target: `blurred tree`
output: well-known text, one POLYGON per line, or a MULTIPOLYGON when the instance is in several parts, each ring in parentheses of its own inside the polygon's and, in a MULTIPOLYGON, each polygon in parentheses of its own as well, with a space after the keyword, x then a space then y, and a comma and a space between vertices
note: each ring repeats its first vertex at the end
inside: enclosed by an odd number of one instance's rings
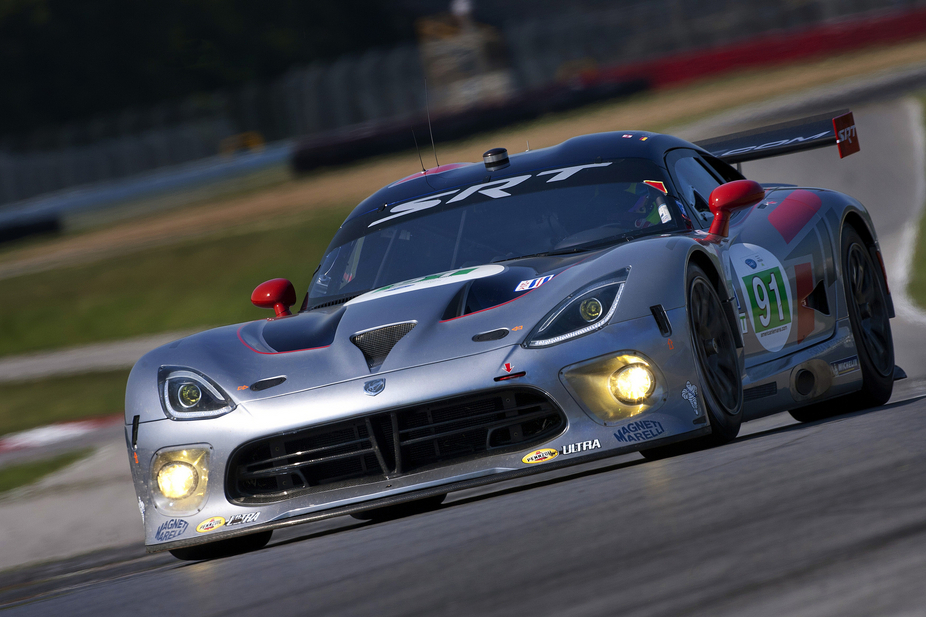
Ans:
POLYGON ((397 10, 386 0, 276 0, 267 3, 250 0, 162 0, 158 2, 123 0, 0 0, 0 135, 23 134, 42 126, 55 125, 131 107, 150 107, 162 101, 240 85, 253 80, 268 80, 281 74, 291 66, 414 39, 413 18, 397 10))

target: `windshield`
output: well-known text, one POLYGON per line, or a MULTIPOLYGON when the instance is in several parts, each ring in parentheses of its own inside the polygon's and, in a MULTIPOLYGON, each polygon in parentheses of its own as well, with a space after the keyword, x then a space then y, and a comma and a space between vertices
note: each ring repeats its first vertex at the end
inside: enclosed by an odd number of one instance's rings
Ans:
POLYGON ((394 204, 351 218, 339 230, 314 276, 309 290, 310 308, 390 284, 457 268, 500 262, 526 256, 567 253, 588 250, 646 234, 671 232, 684 228, 675 199, 667 199, 664 171, 647 159, 626 159, 538 171, 476 185, 453 188, 394 204))

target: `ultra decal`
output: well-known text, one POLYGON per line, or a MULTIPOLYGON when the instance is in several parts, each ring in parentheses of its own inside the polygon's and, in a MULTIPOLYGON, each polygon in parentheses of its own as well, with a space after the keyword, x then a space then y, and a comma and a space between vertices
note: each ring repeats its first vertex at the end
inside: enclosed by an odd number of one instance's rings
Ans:
POLYGON ((563 455, 568 455, 601 448, 600 440, 596 439, 591 441, 587 441, 570 444, 563 446, 561 453, 563 455))

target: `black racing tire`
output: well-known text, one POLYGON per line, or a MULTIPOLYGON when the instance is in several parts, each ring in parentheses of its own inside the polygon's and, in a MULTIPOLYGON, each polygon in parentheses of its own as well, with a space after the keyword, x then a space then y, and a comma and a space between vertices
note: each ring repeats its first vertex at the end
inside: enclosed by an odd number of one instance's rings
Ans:
POLYGON ((692 440, 640 451, 644 457, 654 460, 728 443, 734 440, 739 432, 743 416, 743 392, 740 365, 734 334, 719 297, 704 270, 692 263, 688 268, 687 285, 687 309, 692 348, 700 392, 706 407, 705 411, 712 430, 710 435, 692 440))
POLYGON ((789 412, 797 421, 809 422, 849 412, 884 405, 890 398, 893 390, 894 352, 888 308, 886 286, 881 268, 874 260, 868 247, 856 229, 846 224, 841 235, 842 286, 844 290, 848 316, 856 345, 859 364, 862 375, 862 387, 858 392, 796 409, 789 412))
POLYGON ((224 558, 257 550, 263 548, 270 540, 273 532, 271 530, 238 537, 222 540, 206 544, 170 550, 171 554, 178 559, 186 561, 197 561, 224 558))
POLYGON ((446 494, 436 495, 417 500, 373 509, 351 514, 353 518, 364 521, 381 522, 427 512, 434 510, 440 507, 446 497, 446 494))

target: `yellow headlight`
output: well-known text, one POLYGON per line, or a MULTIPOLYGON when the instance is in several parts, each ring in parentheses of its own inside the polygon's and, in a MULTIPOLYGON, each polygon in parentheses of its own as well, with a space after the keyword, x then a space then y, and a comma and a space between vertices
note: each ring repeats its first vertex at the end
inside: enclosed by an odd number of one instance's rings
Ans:
POLYGON ((199 386, 193 383, 188 383, 183 385, 179 388, 178 395, 179 401, 183 407, 188 408, 195 406, 202 399, 202 393, 199 386))
POLYGON ((596 298, 590 298, 581 302, 579 309, 581 317, 588 322, 592 322, 598 319, 601 315, 603 310, 600 301, 596 298))
POLYGON ((193 466, 183 461, 174 461, 165 465, 158 471, 157 478, 158 487, 163 495, 169 499, 176 500, 185 498, 193 494, 199 483, 199 474, 193 466))
POLYGON ((651 370, 643 364, 635 363, 624 367, 612 374, 609 381, 609 386, 613 395, 620 401, 626 404, 639 404, 651 395, 655 388, 655 379, 651 370))

